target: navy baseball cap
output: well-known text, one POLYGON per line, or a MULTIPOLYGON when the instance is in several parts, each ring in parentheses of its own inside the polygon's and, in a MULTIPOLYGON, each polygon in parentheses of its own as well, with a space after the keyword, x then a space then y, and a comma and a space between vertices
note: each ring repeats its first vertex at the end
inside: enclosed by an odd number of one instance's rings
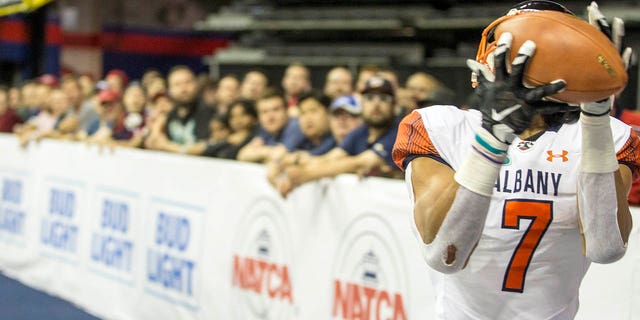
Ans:
POLYGON ((374 93, 378 93, 387 94, 391 96, 395 97, 395 91, 392 83, 388 80, 382 77, 378 76, 374 76, 369 79, 365 82, 364 88, 361 94, 374 93))

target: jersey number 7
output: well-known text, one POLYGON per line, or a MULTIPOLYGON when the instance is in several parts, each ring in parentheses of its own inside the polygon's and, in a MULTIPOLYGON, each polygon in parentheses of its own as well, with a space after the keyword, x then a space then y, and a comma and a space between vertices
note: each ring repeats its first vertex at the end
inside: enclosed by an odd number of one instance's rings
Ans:
POLYGON ((503 212, 502 228, 520 230, 520 221, 523 219, 531 220, 529 226, 516 247, 506 270, 503 283, 502 291, 518 292, 522 293, 524 288, 526 273, 534 253, 541 240, 551 223, 553 218, 552 201, 547 201, 524 199, 513 199, 505 201, 503 212))

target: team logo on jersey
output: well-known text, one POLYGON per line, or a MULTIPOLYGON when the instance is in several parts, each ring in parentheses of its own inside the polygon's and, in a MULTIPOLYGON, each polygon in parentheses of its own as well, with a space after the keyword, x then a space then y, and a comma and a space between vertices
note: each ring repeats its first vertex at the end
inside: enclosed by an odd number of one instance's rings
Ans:
POLYGON ((562 162, 566 162, 569 160, 567 156, 568 155, 568 151, 564 150, 562 150, 562 152, 558 154, 553 153, 553 151, 551 150, 547 150, 547 155, 548 155, 546 159, 547 161, 552 162, 556 159, 561 159, 562 162))
POLYGON ((332 319, 390 319, 394 320, 407 319, 408 283, 402 249, 391 226, 379 214, 363 214, 351 222, 341 238, 333 269, 333 288, 332 319))
POLYGON ((533 147, 534 143, 533 141, 520 141, 517 146, 517 149, 524 152, 527 151, 528 151, 533 147))
POLYGON ((283 214, 283 210, 276 203, 266 199, 260 199, 253 204, 238 225, 242 226, 236 236, 233 247, 232 301, 232 305, 237 319, 289 319, 293 317, 293 306, 294 302, 291 269, 292 256, 291 247, 291 233, 283 214))

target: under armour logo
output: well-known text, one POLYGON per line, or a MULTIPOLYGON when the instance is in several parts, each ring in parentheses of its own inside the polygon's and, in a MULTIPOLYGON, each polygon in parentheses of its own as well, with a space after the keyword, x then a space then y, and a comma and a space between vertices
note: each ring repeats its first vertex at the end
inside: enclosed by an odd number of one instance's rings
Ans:
POLYGON ((547 155, 549 156, 545 159, 548 161, 552 163, 555 158, 561 158, 563 163, 569 160, 567 156, 568 155, 568 151, 564 150, 563 149, 561 154, 554 154, 552 150, 547 150, 547 155))

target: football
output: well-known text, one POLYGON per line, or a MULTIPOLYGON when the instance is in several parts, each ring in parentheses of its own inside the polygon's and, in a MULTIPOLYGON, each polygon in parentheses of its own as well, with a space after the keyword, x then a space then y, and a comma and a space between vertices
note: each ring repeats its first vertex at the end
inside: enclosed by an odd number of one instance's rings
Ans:
POLYGON ((537 86, 545 84, 557 79, 566 80, 567 86, 565 90, 550 97, 560 101, 570 103, 590 102, 602 100, 623 90, 627 83, 628 77, 623 61, 613 43, 596 27, 577 17, 560 12, 552 11, 533 11, 519 14, 500 23, 495 30, 495 38, 498 39, 503 32, 510 32, 513 36, 513 42, 511 46, 510 61, 514 59, 520 46, 528 39, 536 43, 536 51, 526 67, 524 79, 526 85, 537 86))

